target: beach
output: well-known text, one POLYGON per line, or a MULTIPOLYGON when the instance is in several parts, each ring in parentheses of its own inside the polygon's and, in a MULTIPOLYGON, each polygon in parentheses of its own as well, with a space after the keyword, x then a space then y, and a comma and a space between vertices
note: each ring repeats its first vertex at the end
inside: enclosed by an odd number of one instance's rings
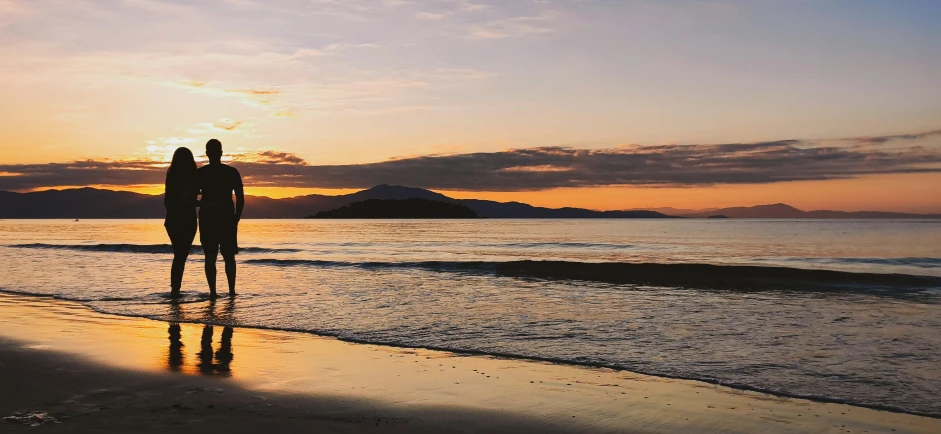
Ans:
POLYGON ((941 233, 931 221, 668 220, 305 220, 246 220, 240 224, 239 297, 211 302, 207 297, 201 250, 193 248, 183 278, 182 296, 176 304, 167 299, 172 253, 160 220, 0 220, 0 292, 73 301, 96 312, 175 323, 212 323, 218 340, 225 326, 301 332, 361 343, 438 350, 622 370, 660 377, 688 379, 773 394, 939 417, 941 324, 941 233))
MULTIPOLYGON (((0 412, 4 416, 47 413, 40 429, 51 432, 208 432, 304 431, 325 432, 781 432, 938 432, 941 428, 939 419, 836 404, 781 397, 693 381, 662 378, 622 371, 428 350, 351 343, 304 333, 213 326, 209 341, 203 324, 179 324, 179 341, 173 338, 176 325, 160 321, 100 314, 74 302, 0 294, 0 381, 10 393, 1 394, 0 412)), ((2 427, 14 433, 38 428, 8 420, 2 427)))
POLYGON ((46 1, 0 0, 3 132, 0 165, 0 434, 33 432, 650 433, 941 433, 941 60, 941 0, 892 2, 664 0, 191 0, 46 1))

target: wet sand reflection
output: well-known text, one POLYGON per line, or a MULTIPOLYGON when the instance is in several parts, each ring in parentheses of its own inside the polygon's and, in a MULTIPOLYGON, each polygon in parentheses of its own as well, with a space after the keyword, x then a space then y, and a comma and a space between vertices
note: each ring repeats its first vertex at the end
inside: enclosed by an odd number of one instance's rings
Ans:
MULTIPOLYGON (((232 343, 234 332, 233 327, 227 326, 223 327, 218 349, 213 349, 214 326, 208 324, 203 327, 200 342, 200 350, 196 354, 195 373, 227 377, 232 376, 231 363, 234 358, 232 343)), ((179 372, 190 373, 191 369, 186 369, 185 353, 181 325, 177 322, 168 322, 168 335, 169 343, 166 364, 166 369, 172 372, 179 372)), ((215 303, 213 299, 209 304, 206 314, 208 321, 216 320, 215 303)), ((175 318, 182 318, 181 306, 174 304, 171 308, 171 315, 175 318)), ((230 316, 234 306, 229 302, 224 307, 223 316, 230 316)))
MULTIPOLYGON (((231 363, 234 358, 234 353, 232 349, 232 339, 235 329, 227 326, 223 328, 217 351, 213 349, 214 326, 206 324, 203 328, 200 343, 200 351, 196 354, 197 358, 195 365, 198 373, 204 375, 231 376, 231 363)), ((176 372, 186 372, 185 363, 184 347, 180 325, 176 323, 169 323, 168 331, 169 341, 169 347, 166 366, 169 371, 176 372)))

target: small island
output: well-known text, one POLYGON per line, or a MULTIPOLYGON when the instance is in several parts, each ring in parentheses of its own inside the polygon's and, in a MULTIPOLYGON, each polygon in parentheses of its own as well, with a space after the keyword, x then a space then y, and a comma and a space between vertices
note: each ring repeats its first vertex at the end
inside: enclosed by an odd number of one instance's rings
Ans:
POLYGON ((425 199, 412 198, 401 200, 385 200, 373 199, 357 202, 335 209, 327 211, 321 211, 307 218, 332 219, 469 219, 478 218, 477 213, 465 206, 457 204, 425 199))
POLYGON ((709 219, 729 219, 729 217, 725 215, 712 215, 707 217, 709 219))

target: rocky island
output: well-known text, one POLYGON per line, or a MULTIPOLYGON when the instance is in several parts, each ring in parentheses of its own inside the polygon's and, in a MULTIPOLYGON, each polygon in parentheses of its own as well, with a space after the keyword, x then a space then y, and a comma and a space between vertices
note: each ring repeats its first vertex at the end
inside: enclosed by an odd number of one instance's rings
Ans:
POLYGON ((411 198, 400 200, 387 200, 373 199, 357 202, 331 210, 319 212, 307 218, 338 219, 467 219, 478 218, 477 213, 464 205, 425 199, 411 198))

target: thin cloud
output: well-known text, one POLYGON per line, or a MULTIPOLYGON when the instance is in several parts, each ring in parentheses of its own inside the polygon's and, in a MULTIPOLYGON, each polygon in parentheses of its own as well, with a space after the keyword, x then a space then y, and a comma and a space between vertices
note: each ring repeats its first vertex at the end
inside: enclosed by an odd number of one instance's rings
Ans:
POLYGON ((548 11, 539 15, 531 16, 523 16, 508 18, 496 19, 473 26, 470 36, 473 39, 499 39, 516 36, 551 33, 555 30, 549 24, 557 19, 560 15, 555 11, 548 11))
POLYGON ((212 126, 216 128, 221 130, 230 131, 234 130, 244 123, 241 121, 226 118, 213 123, 212 126))
POLYGON ((893 141, 904 140, 909 141, 914 140, 918 140, 941 135, 941 129, 918 133, 877 136, 864 136, 847 139, 848 141, 861 144, 881 144, 893 141))
MULTIPOLYGON (((273 187, 364 188, 384 183, 450 190, 487 191, 533 191, 564 187, 632 186, 699 186, 719 184, 765 184, 794 181, 842 179, 866 175, 941 172, 941 149, 919 146, 876 149, 864 146, 819 146, 812 142, 793 140, 735 144, 632 146, 604 149, 580 149, 565 147, 543 147, 507 150, 498 152, 416 156, 371 163, 344 165, 312 165, 295 154, 278 151, 249 152, 233 155, 233 164, 241 170, 247 185, 273 187)), ((89 161, 56 164, 0 165, 0 190, 24 190, 63 185, 133 185, 162 183, 165 166, 151 161, 89 161)), ((903 141, 920 134, 895 135, 887 141, 903 141)))
POLYGON ((442 19, 445 15, 440 14, 424 12, 416 14, 416 17, 422 20, 438 20, 442 19))
POLYGON ((280 91, 273 89, 226 89, 227 92, 248 94, 249 95, 255 96, 276 95, 281 93, 280 91))
POLYGON ((241 155, 233 159, 236 161, 251 163, 262 163, 285 164, 307 165, 306 161, 302 158, 290 153, 274 151, 269 150, 260 152, 241 155))

